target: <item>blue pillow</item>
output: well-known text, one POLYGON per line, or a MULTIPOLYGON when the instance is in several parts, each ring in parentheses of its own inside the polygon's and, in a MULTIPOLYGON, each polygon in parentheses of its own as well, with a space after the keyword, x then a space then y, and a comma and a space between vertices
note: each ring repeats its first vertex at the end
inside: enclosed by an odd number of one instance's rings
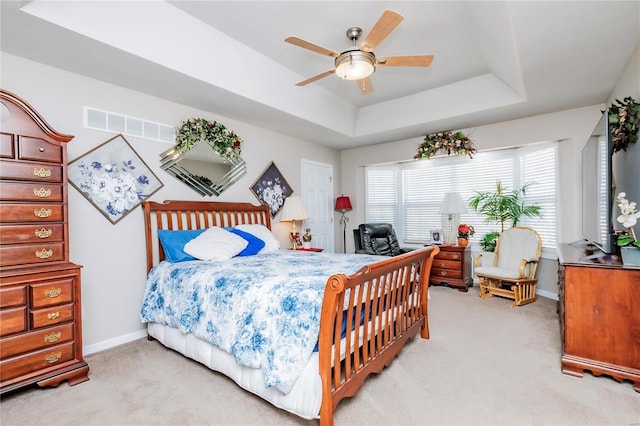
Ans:
POLYGON ((197 259, 183 251, 185 244, 203 233, 207 229, 198 229, 196 230, 157 230, 158 236, 162 245, 166 260, 172 263, 180 262, 197 259))
POLYGON ((247 247, 240 252, 237 256, 249 256, 257 254, 265 245, 264 241, 251 234, 235 228, 225 228, 229 231, 245 239, 248 243, 247 247))

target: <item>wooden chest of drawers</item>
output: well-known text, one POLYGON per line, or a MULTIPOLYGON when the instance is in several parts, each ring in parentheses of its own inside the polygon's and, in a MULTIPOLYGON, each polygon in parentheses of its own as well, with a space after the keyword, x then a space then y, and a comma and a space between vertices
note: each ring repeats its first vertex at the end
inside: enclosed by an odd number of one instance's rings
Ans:
POLYGON ((440 245, 440 251, 436 256, 433 262, 430 278, 430 285, 446 285, 457 288, 460 291, 467 292, 469 287, 472 283, 472 279, 466 276, 466 264, 465 247, 450 245, 440 245))
POLYGON ((69 262, 67 203, 66 144, 73 137, 55 132, 27 103, 11 93, 0 90, 0 100, 9 112, 9 118, 3 122, 0 134, 0 394, 36 383, 41 386, 57 386, 63 379, 74 385, 88 379, 88 367, 82 356, 81 289, 80 266, 69 262))

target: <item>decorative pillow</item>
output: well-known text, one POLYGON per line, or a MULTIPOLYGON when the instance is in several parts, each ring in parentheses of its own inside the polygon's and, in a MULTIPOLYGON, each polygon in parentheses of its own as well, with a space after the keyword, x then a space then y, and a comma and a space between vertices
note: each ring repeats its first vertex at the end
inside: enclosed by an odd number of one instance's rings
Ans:
POLYGON ((276 251, 280 249, 280 245, 279 241, 275 238, 271 232, 265 225, 259 224, 242 224, 235 227, 235 228, 240 230, 251 234, 265 242, 265 247, 260 250, 259 253, 264 253, 276 251))
POLYGON ((197 237, 205 231, 205 229, 199 229, 195 230, 158 230, 157 232, 167 261, 174 263, 196 259, 194 257, 184 252, 184 247, 186 243, 197 237))
POLYGON ((239 236, 245 239, 248 243, 247 247, 236 256, 249 256, 254 255, 260 252, 265 246, 265 242, 262 240, 247 232, 234 228, 225 228, 230 232, 239 236))
POLYGON ((230 259, 246 248, 248 244, 247 240, 224 229, 219 227, 213 227, 208 229, 200 235, 187 243, 184 247, 184 251, 194 257, 201 260, 212 260, 217 261, 230 259))

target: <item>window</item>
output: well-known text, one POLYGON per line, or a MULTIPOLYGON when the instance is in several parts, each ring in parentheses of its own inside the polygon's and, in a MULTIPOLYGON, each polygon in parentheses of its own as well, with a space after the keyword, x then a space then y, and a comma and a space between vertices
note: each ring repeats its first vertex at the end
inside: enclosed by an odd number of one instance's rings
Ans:
MULTIPOLYGON (((406 244, 423 244, 430 241, 429 230, 442 228, 442 216, 439 211, 442 200, 447 192, 459 192, 464 200, 469 200, 475 193, 495 190, 498 179, 508 189, 520 188, 523 182, 533 182, 526 194, 527 202, 541 206, 542 216, 534 218, 521 218, 519 225, 534 227, 541 236, 546 255, 555 258, 556 236, 556 143, 547 143, 522 148, 501 150, 476 154, 473 160, 463 157, 441 157, 392 165, 365 167, 366 195, 366 222, 392 222, 400 240, 406 244)), ((469 241, 476 244, 490 231, 499 230, 499 225, 485 222, 484 217, 470 210, 467 214, 461 214, 460 222, 472 224, 477 232, 469 241)))

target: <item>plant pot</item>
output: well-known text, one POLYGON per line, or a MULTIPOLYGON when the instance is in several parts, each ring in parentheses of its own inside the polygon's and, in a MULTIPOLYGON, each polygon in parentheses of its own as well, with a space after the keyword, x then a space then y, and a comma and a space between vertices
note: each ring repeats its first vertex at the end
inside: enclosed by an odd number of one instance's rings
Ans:
POLYGON ((303 241, 303 248, 308 249, 312 248, 311 247, 311 242, 303 241))
POLYGON ((468 246, 468 239, 464 238, 459 238, 457 239, 458 243, 458 246, 464 247, 468 246))
POLYGON ((622 260, 623 265, 630 266, 640 266, 640 248, 636 247, 628 246, 620 247, 622 260))

